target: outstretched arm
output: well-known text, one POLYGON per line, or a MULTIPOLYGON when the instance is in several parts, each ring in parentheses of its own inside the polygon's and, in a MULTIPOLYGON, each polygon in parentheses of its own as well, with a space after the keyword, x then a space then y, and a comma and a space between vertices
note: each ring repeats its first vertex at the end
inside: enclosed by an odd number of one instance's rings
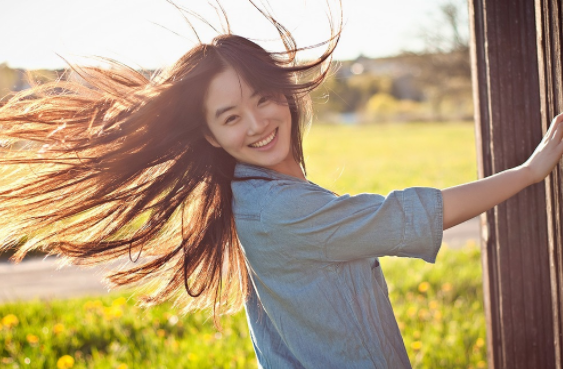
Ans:
POLYGON ((446 229, 472 218, 506 200, 528 186, 542 181, 552 170, 563 154, 563 113, 554 118, 548 131, 534 152, 526 162, 519 166, 476 181, 442 190, 443 198, 443 227, 446 229))

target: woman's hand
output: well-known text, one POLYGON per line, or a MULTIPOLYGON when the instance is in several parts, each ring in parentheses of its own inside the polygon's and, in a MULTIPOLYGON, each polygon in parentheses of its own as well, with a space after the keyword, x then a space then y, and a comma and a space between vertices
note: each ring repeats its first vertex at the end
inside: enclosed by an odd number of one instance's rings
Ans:
POLYGON ((553 119, 548 131, 534 152, 526 162, 522 166, 528 169, 531 183, 537 183, 542 181, 553 169, 560 159, 563 154, 563 114, 560 114, 553 119))
POLYGON ((443 222, 444 230, 476 216, 509 198, 531 184, 541 182, 553 169, 563 155, 563 113, 554 118, 548 131, 530 158, 522 165, 470 183, 442 190, 443 198, 443 222))

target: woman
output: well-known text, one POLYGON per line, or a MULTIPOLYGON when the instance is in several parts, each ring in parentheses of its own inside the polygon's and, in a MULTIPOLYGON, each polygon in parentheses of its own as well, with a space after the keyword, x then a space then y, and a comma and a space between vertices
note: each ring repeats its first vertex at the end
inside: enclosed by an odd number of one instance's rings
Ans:
POLYGON ((271 18, 287 48, 283 53, 270 53, 247 39, 229 34, 216 37, 210 44, 197 45, 168 70, 151 79, 114 62, 113 69, 73 68, 86 82, 56 82, 32 88, 11 98, 0 110, 1 138, 7 140, 23 140, 31 144, 24 150, 4 150, 0 165, 11 180, 3 181, 0 196, 0 246, 17 249, 16 260, 34 248, 60 255, 77 264, 94 264, 126 256, 138 264, 109 276, 116 285, 132 284, 146 286, 145 304, 154 304, 173 298, 187 309, 212 308, 215 315, 237 311, 244 303, 259 365, 266 368, 400 368, 411 367, 389 301, 385 282, 377 257, 387 255, 418 257, 433 263, 441 243, 442 230, 473 217, 545 177, 563 154, 561 115, 556 118, 544 140, 524 165, 482 180, 449 189, 411 188, 384 196, 369 194, 339 196, 306 180, 301 136, 308 116, 308 93, 322 83, 340 32, 335 30, 320 58, 303 64, 296 63, 297 47, 289 32, 271 18))

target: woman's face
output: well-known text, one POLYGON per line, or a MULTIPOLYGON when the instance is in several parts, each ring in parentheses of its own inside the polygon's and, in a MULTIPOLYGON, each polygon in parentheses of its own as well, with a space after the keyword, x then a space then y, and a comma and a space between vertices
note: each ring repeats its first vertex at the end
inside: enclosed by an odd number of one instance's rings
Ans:
POLYGON ((263 167, 287 174, 303 178, 303 174, 300 166, 293 157, 291 150, 291 115, 287 103, 280 104, 279 100, 263 94, 259 91, 254 90, 230 67, 216 76, 210 83, 205 101, 205 116, 212 135, 205 138, 215 147, 221 147, 238 161, 263 167))

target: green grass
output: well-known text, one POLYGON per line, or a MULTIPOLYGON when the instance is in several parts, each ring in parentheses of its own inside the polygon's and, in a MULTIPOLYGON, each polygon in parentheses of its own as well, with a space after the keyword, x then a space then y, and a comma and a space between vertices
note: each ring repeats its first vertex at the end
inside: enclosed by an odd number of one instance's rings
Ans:
POLYGON ((428 186, 443 188, 460 184, 477 178, 477 166, 473 124, 465 123, 433 124, 426 123, 422 124, 412 123, 408 124, 396 124, 361 126, 339 126, 313 125, 305 141, 305 155, 309 179, 340 194, 347 193, 355 194, 363 192, 371 192, 386 194, 392 190, 415 186, 428 186))
POLYGON ((390 288, 390 297, 413 368, 486 368, 486 324, 484 314, 480 252, 475 243, 470 243, 462 250, 441 249, 435 265, 416 259, 394 258, 383 258, 381 264, 390 288))
MULTIPOLYGON (((182 316, 168 303, 148 310, 137 307, 129 294, 121 293, 92 298, 14 303, 0 305, 0 367, 41 368, 56 368, 58 359, 68 354, 75 361, 74 368, 256 368, 256 363, 243 313, 222 319, 223 331, 218 333, 206 314, 199 313, 182 316), (13 325, 14 315, 18 322, 13 325)), ((415 368, 482 368, 486 366, 485 327, 479 250, 473 245, 460 250, 442 249, 435 266, 416 259, 382 258, 382 267, 388 281, 391 298, 411 362, 415 368)))
MULTIPOLYGON (((206 314, 200 313, 182 316, 169 303, 148 310, 137 307, 129 292, 93 298, 0 304, 0 368, 70 368, 70 362, 74 360, 73 368, 256 368, 256 363, 243 313, 222 319, 223 331, 218 333, 206 314), (69 360, 65 367, 63 357, 69 360)), ((476 179, 475 151, 472 124, 405 124, 394 125, 349 127, 314 125, 306 140, 305 147, 310 180, 340 193, 376 192, 385 194, 393 189, 417 185, 443 188, 476 179)), ((416 259, 382 258, 382 266, 390 288, 390 295, 411 361, 415 368, 486 368, 485 333, 480 257, 478 247, 470 245, 462 250, 442 249, 435 266, 416 259)))
POLYGON ((74 368, 116 368, 124 364, 130 368, 241 368, 256 366, 246 322, 240 314, 233 318, 224 319, 222 332, 218 332, 203 312, 181 317, 169 303, 150 309, 143 309, 136 306, 134 300, 128 298, 130 294, 112 294, 93 299, 89 298, 0 305, 0 316, 4 319, 11 314, 17 317, 18 324, 11 327, 5 324, 0 333, 0 355, 3 364, 17 363, 23 368, 27 357, 32 368, 56 368, 58 359, 69 354, 75 361, 74 368))

